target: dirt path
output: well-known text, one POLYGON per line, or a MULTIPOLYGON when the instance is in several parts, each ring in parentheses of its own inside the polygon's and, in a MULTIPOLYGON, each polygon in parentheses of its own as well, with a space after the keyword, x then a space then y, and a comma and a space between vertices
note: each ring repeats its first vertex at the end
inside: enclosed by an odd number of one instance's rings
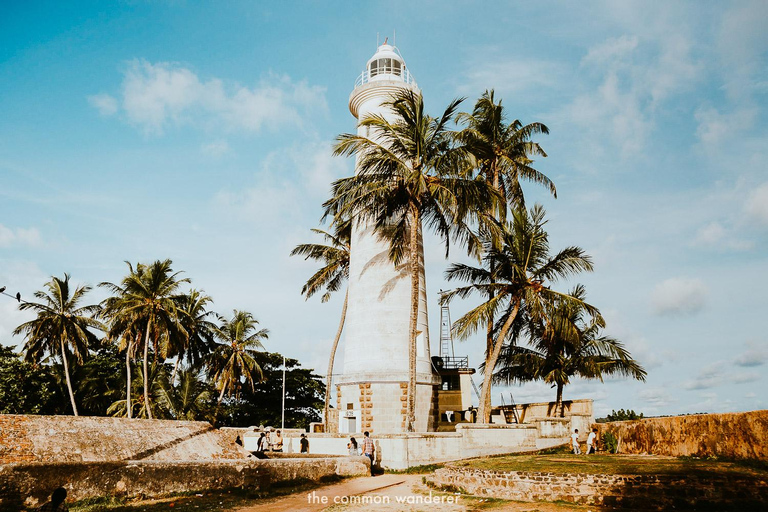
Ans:
POLYGON ((422 475, 400 475, 386 474, 375 477, 362 477, 318 489, 309 493, 301 493, 262 502, 257 505, 237 509, 236 512, 317 512, 321 511, 334 512, 425 512, 429 511, 446 512, 463 512, 486 511, 514 512, 589 512, 595 508, 544 503, 522 503, 461 496, 431 491, 422 482, 422 475))

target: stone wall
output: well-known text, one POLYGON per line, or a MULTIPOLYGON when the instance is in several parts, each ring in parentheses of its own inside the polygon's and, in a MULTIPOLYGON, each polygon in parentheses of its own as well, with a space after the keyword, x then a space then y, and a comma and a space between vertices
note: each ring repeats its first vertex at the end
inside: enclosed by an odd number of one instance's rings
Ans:
POLYGON ((153 460, 159 461, 182 460, 216 460, 239 459, 249 455, 233 443, 237 433, 235 429, 224 431, 216 430, 208 422, 153 420, 129 420, 124 418, 20 415, 0 415, 0 464, 20 462, 59 462, 153 460))
POLYGON ((607 431, 613 433, 620 441, 619 449, 621 453, 636 454, 655 454, 677 456, 712 456, 768 460, 768 411, 763 410, 743 413, 711 414, 656 418, 599 424, 600 433, 607 431))
POLYGON ((331 475, 357 476, 369 473, 368 459, 364 457, 327 457, 294 459, 191 462, 88 462, 26 463, 0 465, 0 510, 12 510, 22 502, 27 506, 36 506, 47 499, 54 488, 61 486, 67 488, 69 501, 102 496, 134 497, 139 496, 159 496, 181 492, 235 488, 258 490, 267 488, 273 483, 298 479, 318 480, 331 475))
POLYGON ((723 510, 722 505, 727 503, 729 510, 765 510, 768 505, 768 482, 735 476, 721 476, 703 477, 692 475, 683 477, 662 475, 617 475, 561 474, 538 472, 499 472, 458 468, 449 466, 438 470, 426 478, 430 483, 439 487, 451 486, 469 494, 521 501, 565 501, 571 503, 650 510, 690 509, 723 510))

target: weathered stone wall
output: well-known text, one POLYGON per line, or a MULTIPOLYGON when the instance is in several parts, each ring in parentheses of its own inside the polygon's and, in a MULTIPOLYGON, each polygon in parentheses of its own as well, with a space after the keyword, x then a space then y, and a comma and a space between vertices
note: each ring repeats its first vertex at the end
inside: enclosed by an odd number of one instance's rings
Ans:
POLYGON ((620 452, 631 454, 655 454, 677 456, 712 456, 768 460, 768 411, 762 410, 743 413, 711 414, 656 418, 599 424, 600 433, 608 431, 614 434, 620 441, 620 452))
POLYGON ((257 490, 267 488, 275 482, 298 479, 319 480, 330 475, 367 475, 369 471, 368 459, 364 457, 351 457, 339 458, 294 459, 193 462, 99 462, 25 463, 0 465, 0 510, 12 510, 14 505, 23 502, 29 507, 44 502, 55 488, 61 486, 66 487, 70 501, 99 496, 158 496, 180 492, 237 488, 257 490))
POLYGON ((617 475, 561 474, 541 472, 497 472, 459 468, 448 466, 427 477, 428 481, 437 486, 451 486, 461 489, 469 494, 521 501, 561 501, 589 505, 598 505, 645 510, 695 509, 722 510, 721 504, 728 504, 728 510, 764 510, 768 503, 768 482, 736 476, 703 477, 692 475, 683 477, 663 475, 617 475))
POLYGON ((237 431, 219 431, 206 422, 154 420, 129 420, 124 418, 20 415, 0 415, 0 464, 19 462, 65 462, 88 461, 153 460, 199 460, 238 459, 249 455, 234 444, 237 431))

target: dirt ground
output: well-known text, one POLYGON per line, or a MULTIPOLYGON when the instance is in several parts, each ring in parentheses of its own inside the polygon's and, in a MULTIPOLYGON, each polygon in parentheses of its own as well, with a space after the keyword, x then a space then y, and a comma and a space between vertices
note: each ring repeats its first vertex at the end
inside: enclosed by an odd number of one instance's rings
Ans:
POLYGON ((301 493, 262 502, 257 505, 238 508, 235 512, 290 512, 294 511, 311 512, 325 511, 330 512, 426 512, 431 511, 452 512, 488 511, 511 512, 567 512, 572 511, 587 512, 595 509, 589 507, 543 503, 523 503, 492 499, 473 498, 441 492, 435 492, 422 483, 422 475, 406 475, 387 474, 374 477, 355 478, 342 483, 321 488, 309 493, 301 493))

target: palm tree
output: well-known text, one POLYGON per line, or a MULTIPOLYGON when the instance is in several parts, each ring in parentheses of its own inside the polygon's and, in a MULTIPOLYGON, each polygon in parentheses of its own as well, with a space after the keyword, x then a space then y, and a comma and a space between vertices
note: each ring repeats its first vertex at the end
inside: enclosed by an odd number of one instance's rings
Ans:
POLYGON ((334 149, 334 155, 357 155, 357 175, 336 181, 333 185, 333 197, 325 203, 326 214, 350 218, 362 225, 372 225, 375 231, 390 240, 390 258, 396 266, 407 261, 411 283, 411 301, 409 331, 409 379, 407 397, 407 430, 413 431, 415 419, 416 365, 416 345, 419 298, 420 268, 423 264, 422 224, 429 226, 444 240, 447 254, 450 237, 465 245, 470 253, 479 254, 480 242, 467 227, 467 223, 478 222, 487 210, 499 201, 497 196, 483 181, 471 179, 461 172, 467 161, 467 152, 452 145, 448 126, 461 100, 452 101, 438 119, 425 114, 422 95, 405 89, 384 105, 396 114, 392 123, 380 115, 367 116, 359 124, 370 132, 371 138, 352 134, 341 134, 334 149))
POLYGON ((214 424, 218 414, 218 410, 226 393, 230 395, 239 390, 243 380, 253 389, 254 383, 263 381, 263 373, 255 358, 256 349, 264 350, 261 340, 268 340, 268 329, 258 329, 258 322, 250 312, 234 310, 232 320, 219 316, 220 326, 215 329, 214 334, 219 342, 209 357, 207 365, 215 387, 219 392, 216 412, 214 416, 214 424))
MULTIPOLYGON (((105 282, 98 285, 110 289, 114 295, 103 301, 103 313, 111 322, 109 336, 113 339, 122 339, 122 346, 126 347, 127 375, 131 376, 130 365, 131 353, 141 345, 143 349, 143 375, 150 375, 148 364, 150 343, 152 341, 156 364, 159 355, 165 360, 166 353, 161 353, 168 345, 162 343, 164 338, 185 339, 188 335, 179 318, 179 307, 183 298, 178 292, 181 284, 190 282, 188 278, 179 278, 180 273, 172 270, 172 261, 167 259, 147 264, 138 263, 135 268, 128 261, 129 274, 122 280, 120 285, 105 282)), ((152 418, 148 379, 143 379, 145 413, 147 418, 152 418)), ((129 382, 127 388, 126 409, 131 412, 131 387, 129 382)))
MULTIPOLYGON (((538 134, 548 134, 549 130, 544 124, 536 122, 523 126, 519 119, 507 124, 506 113, 500 100, 496 102, 494 96, 494 90, 485 92, 476 102, 472 113, 461 113, 457 115, 457 122, 467 126, 456 134, 456 138, 474 158, 474 165, 478 176, 492 186, 503 198, 510 208, 524 207, 524 196, 520 183, 521 179, 543 185, 557 198, 555 184, 545 175, 532 167, 534 156, 547 156, 538 143, 531 141, 532 136, 538 134)), ((494 318, 490 318, 486 325, 486 362, 492 352, 494 318)), ((488 394, 486 407, 490 408, 491 395, 488 394)))
POLYGON ((148 379, 144 378, 143 368, 139 366, 134 369, 135 373, 132 383, 138 396, 135 403, 124 400, 120 399, 112 403, 107 410, 107 414, 118 417, 132 417, 150 419, 154 418, 163 419, 169 419, 173 417, 168 403, 165 399, 165 390, 170 387, 167 364, 154 364, 149 367, 148 379), (149 390, 148 396, 142 393, 143 389, 149 390))
POLYGON ((170 411, 174 419, 195 421, 205 418, 209 410, 209 405, 211 397, 211 387, 205 382, 200 379, 199 371, 193 367, 179 371, 179 385, 175 387, 171 385, 162 388, 159 398, 164 408, 170 411))
POLYGON ((210 353, 213 347, 214 332, 216 325, 208 319, 214 312, 205 309, 212 302, 212 298, 197 290, 193 289, 188 293, 180 297, 178 311, 182 325, 187 335, 180 338, 166 338, 170 343, 167 354, 177 357, 171 377, 171 384, 175 385, 177 372, 181 361, 185 359, 188 367, 196 366, 210 353))
POLYGON ((547 305, 556 300, 580 303, 587 313, 593 316, 598 325, 604 325, 603 319, 595 308, 578 298, 551 290, 549 284, 559 279, 584 271, 592 271, 591 259, 580 247, 567 247, 554 256, 550 256, 548 237, 544 230, 545 220, 545 211, 539 204, 528 210, 521 208, 514 211, 512 221, 506 223, 499 249, 493 241, 486 241, 481 268, 462 264, 452 264, 446 272, 446 279, 468 281, 470 285, 458 288, 444 295, 443 300, 449 301, 457 296, 463 298, 478 293, 483 297, 490 297, 487 301, 469 311, 453 325, 458 338, 465 339, 492 320, 497 318, 493 331, 495 339, 484 365, 484 375, 480 400, 479 418, 486 423, 490 420, 490 396, 492 376, 504 344, 508 341, 508 335, 521 309, 533 320, 549 323, 547 316, 547 305))
MULTIPOLYGON (((308 299, 325 286, 325 292, 321 298, 321 302, 327 302, 332 292, 338 291, 349 276, 351 221, 347 220, 336 224, 334 235, 318 229, 312 229, 313 232, 322 235, 327 244, 301 244, 292 250, 290 256, 301 255, 308 259, 321 260, 324 264, 316 273, 312 275, 302 288, 301 293, 308 299)), ((323 418, 327 430, 329 423, 329 412, 333 369, 336 352, 345 322, 348 303, 348 291, 346 291, 340 320, 330 354, 326 380, 326 386, 323 418)))
POLYGON ((493 380, 498 383, 508 383, 542 380, 557 387, 556 408, 563 417, 564 411, 562 398, 564 386, 570 383, 570 378, 576 376, 587 379, 603 379, 603 375, 623 375, 645 382, 646 372, 642 366, 632 358, 621 342, 608 336, 601 336, 601 324, 595 317, 587 318, 587 312, 584 306, 585 291, 583 286, 579 285, 569 295, 578 300, 572 301, 557 299, 548 307, 552 310, 548 315, 551 319, 549 325, 538 323, 530 329, 529 347, 510 345, 504 347, 498 364, 499 368, 493 375, 493 380))
POLYGON ((35 291, 34 296, 42 303, 24 302, 18 307, 22 310, 33 310, 38 315, 35 319, 20 325, 13 332, 14 336, 25 333, 26 342, 24 348, 25 360, 39 362, 46 353, 59 356, 62 360, 69 394, 74 415, 78 416, 70 375, 69 366, 70 354, 80 364, 87 355, 89 347, 97 345, 98 339, 89 328, 104 330, 103 325, 92 317, 100 311, 98 305, 78 306, 85 294, 91 290, 90 286, 84 285, 76 287, 72 292, 70 286, 70 275, 65 273, 63 280, 52 276, 51 281, 45 284, 47 291, 35 291))

